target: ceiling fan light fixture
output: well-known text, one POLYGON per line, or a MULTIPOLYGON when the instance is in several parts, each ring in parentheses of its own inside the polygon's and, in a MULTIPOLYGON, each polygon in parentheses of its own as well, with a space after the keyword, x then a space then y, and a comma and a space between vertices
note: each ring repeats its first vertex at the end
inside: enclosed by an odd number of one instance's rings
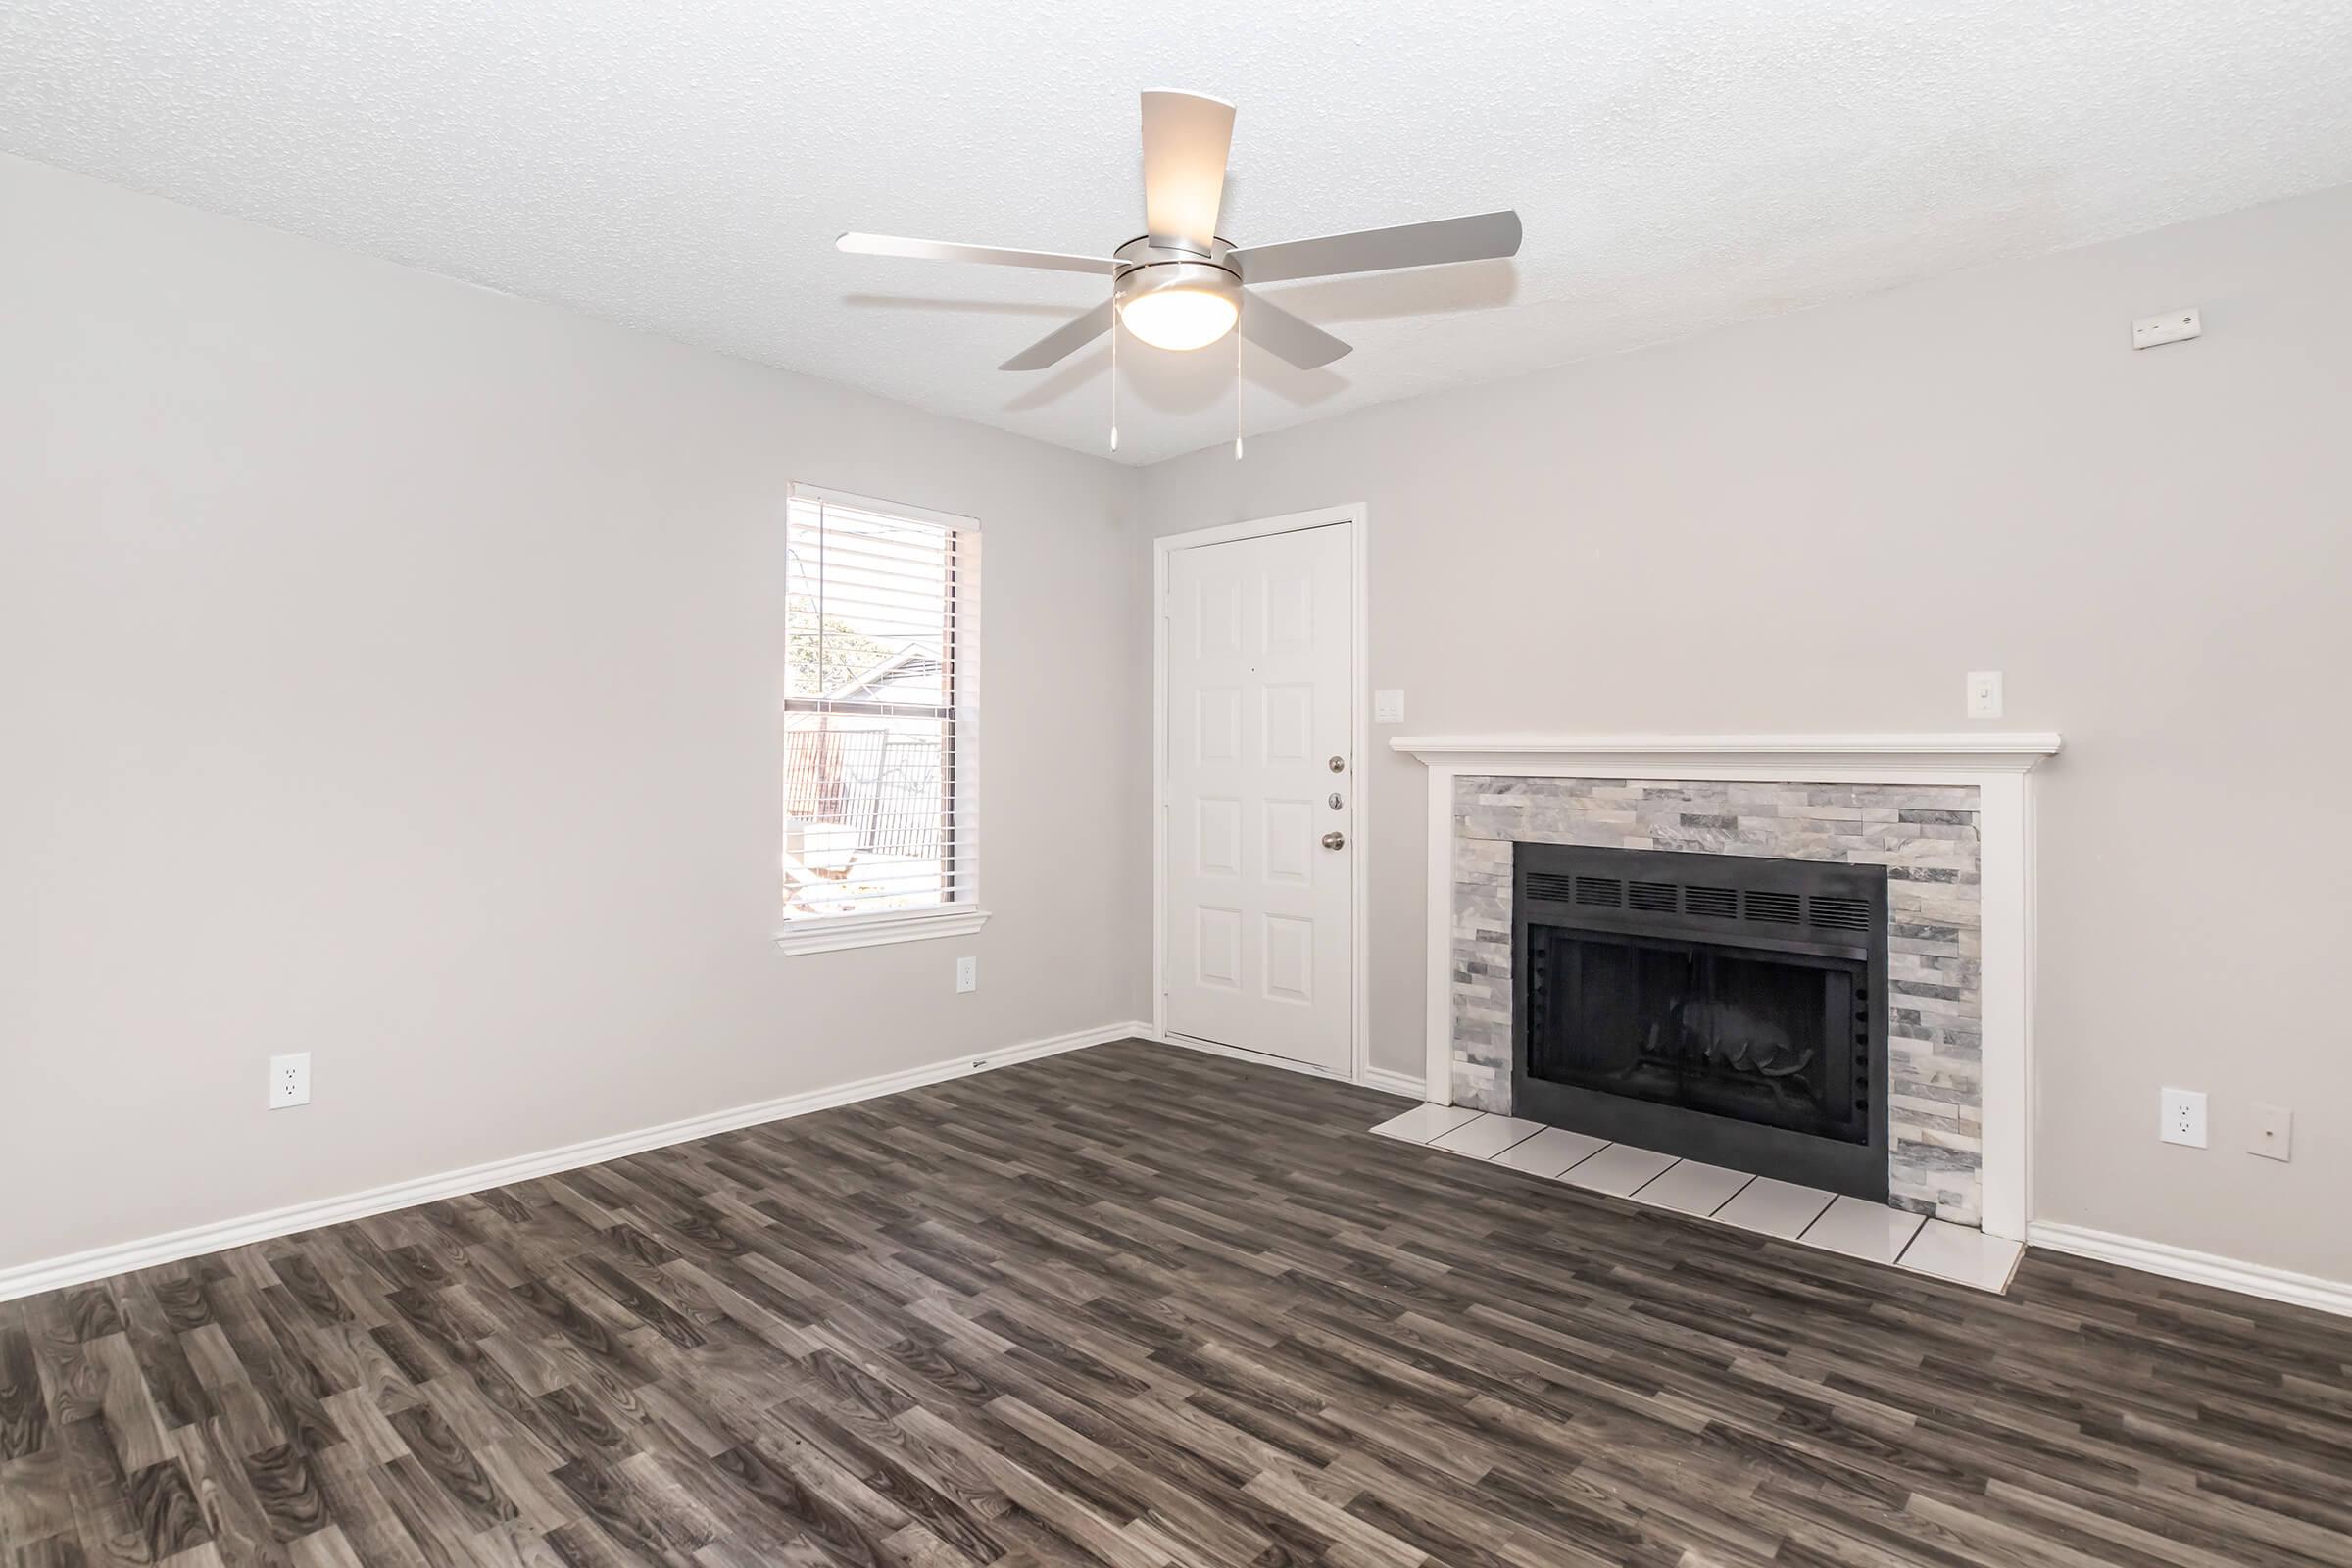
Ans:
POLYGON ((1213 242, 1207 254, 1146 236, 1119 247, 1115 255, 1120 268, 1111 289, 1118 318, 1135 337, 1150 346, 1176 352, 1198 351, 1234 332, 1240 320, 1242 279, 1222 259, 1230 247, 1222 241, 1213 242))
POLYGON ((1135 295, 1120 302, 1120 317, 1129 331, 1140 340, 1156 348, 1181 352, 1197 350, 1220 340, 1235 328, 1239 316, 1238 305, 1228 292, 1214 289, 1186 287, 1161 289, 1135 295))
POLYGON ((979 263, 1051 270, 1110 275, 1112 294, 1002 364, 1004 371, 1036 371, 1057 364, 1106 332, 1111 335, 1114 398, 1118 326, 1123 323, 1141 342, 1174 352, 1194 352, 1230 336, 1245 339, 1299 370, 1315 370, 1348 354, 1350 346, 1250 288, 1244 319, 1245 285, 1393 270, 1511 257, 1521 248, 1522 226, 1516 211, 1504 210, 1238 248, 1217 233, 1235 117, 1232 104, 1193 92, 1155 90, 1143 93, 1141 122, 1146 232, 1103 256, 1021 250, 856 232, 840 235, 838 248, 854 254, 979 263))

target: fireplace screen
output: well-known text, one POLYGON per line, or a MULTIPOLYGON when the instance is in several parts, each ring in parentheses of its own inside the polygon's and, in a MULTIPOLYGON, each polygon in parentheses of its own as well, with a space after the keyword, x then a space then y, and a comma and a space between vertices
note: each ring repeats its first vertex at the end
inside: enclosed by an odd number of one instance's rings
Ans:
POLYGON ((1864 991, 1866 964, 1805 956, 1759 956, 1699 945, 1611 937, 1547 928, 1530 946, 1530 990, 1539 1025, 1530 1042, 1529 1072, 1537 1078, 1821 1137, 1867 1143, 1869 1011, 1864 991))
POLYGON ((1886 868, 1667 852, 1520 844, 1515 881, 1514 1108, 1518 1114, 1657 1150, 1867 1197, 1886 1197, 1886 868))

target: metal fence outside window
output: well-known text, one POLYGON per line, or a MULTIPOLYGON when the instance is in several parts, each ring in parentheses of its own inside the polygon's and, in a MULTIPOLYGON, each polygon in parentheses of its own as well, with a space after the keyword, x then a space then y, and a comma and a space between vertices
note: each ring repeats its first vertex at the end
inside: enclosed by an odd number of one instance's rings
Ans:
POLYGON ((943 852, 942 742, 938 734, 909 734, 882 729, 808 728, 786 731, 786 812, 803 822, 839 824, 856 830, 858 851, 867 855, 938 859, 943 852))

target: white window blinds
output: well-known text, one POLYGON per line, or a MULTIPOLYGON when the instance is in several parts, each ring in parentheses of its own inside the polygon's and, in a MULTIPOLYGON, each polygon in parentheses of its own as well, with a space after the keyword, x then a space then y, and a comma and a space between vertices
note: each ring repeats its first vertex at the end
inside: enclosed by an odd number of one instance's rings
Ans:
POLYGON ((785 712, 783 914, 788 921, 954 907, 974 902, 976 808, 972 762, 976 685, 977 531, 971 520, 797 486, 789 503, 785 712))

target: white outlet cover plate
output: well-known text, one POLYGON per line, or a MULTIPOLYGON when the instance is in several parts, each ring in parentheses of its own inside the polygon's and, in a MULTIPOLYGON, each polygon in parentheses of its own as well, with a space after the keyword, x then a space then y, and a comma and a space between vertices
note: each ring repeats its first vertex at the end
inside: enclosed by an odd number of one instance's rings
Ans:
POLYGON ((956 968, 956 992, 961 993, 975 992, 977 987, 976 956, 965 956, 957 959, 956 968))
POLYGON ((1404 721, 1404 692, 1400 689, 1380 689, 1374 693, 1374 721, 1380 723, 1400 723, 1404 721))
POLYGON ((286 1108, 308 1104, 311 1099, 311 1057, 308 1052, 271 1056, 270 1066, 268 1108, 286 1108))
POLYGON ((2164 1142, 2198 1148, 2207 1148, 2207 1096, 2202 1092, 2166 1087, 2161 1094, 2160 1136, 2164 1142))
POLYGON ((2201 319, 2199 311, 2192 307, 2165 313, 2135 320, 2132 327, 2132 341, 2134 349, 2144 349, 2201 336, 2201 319))

